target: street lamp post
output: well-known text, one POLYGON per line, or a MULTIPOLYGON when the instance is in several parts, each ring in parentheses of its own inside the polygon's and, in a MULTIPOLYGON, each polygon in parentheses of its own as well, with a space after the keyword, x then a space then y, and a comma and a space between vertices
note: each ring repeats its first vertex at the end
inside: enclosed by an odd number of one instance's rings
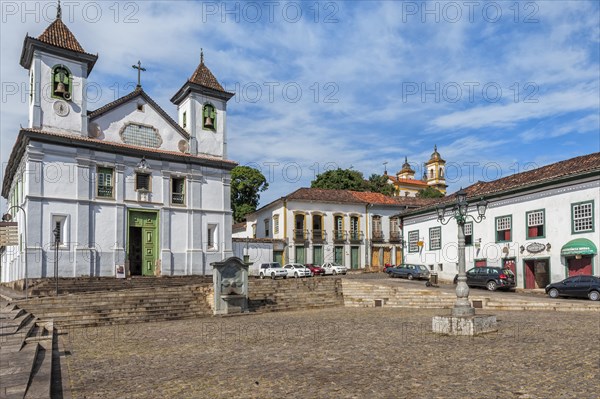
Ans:
POLYGON ((23 207, 16 205, 12 205, 2 217, 2 220, 9 221, 13 218, 10 212, 13 208, 17 208, 23 212, 24 236, 24 258, 25 266, 24 270, 25 274, 25 291, 26 299, 28 299, 28 276, 27 245, 27 222, 26 213, 23 207))
POLYGON ((60 236, 61 232, 58 226, 53 230, 54 238, 54 249, 55 253, 54 260, 54 265, 55 287, 55 292, 58 297, 59 290, 58 287, 58 256, 59 250, 60 236))
POLYGON ((457 222, 458 232, 458 283, 456 289, 457 300, 452 310, 452 315, 456 317, 467 316, 473 316, 475 311, 468 299, 469 293, 469 288, 466 282, 465 247, 465 239, 464 226, 469 217, 477 224, 484 220, 488 202, 482 199, 476 204, 478 213, 477 217, 468 214, 468 210, 469 204, 466 199, 467 193, 462 188, 456 195, 456 203, 449 209, 453 212, 452 216, 446 219, 445 215, 447 208, 442 205, 438 205, 436 209, 438 221, 443 225, 448 224, 453 217, 457 222))

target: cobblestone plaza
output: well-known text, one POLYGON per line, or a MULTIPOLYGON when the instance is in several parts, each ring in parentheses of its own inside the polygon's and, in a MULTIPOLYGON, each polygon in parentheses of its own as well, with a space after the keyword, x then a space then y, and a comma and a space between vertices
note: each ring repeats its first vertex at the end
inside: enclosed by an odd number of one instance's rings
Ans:
POLYGON ((441 310, 336 307, 322 310, 269 313, 237 317, 213 318, 69 330, 62 338, 70 354, 67 358, 69 378, 64 381, 71 386, 73 398, 461 398, 598 398, 600 394, 600 316, 594 312, 533 312, 497 311, 499 332, 477 337, 449 337, 431 334, 431 316, 449 312, 441 310))

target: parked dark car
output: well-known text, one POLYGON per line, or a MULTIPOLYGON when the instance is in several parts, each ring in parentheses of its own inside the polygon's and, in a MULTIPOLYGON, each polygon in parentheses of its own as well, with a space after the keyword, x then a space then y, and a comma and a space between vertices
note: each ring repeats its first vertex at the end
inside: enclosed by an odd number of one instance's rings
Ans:
POLYGON ((417 279, 429 279, 430 275, 429 269, 425 265, 413 264, 402 264, 396 267, 388 268, 387 271, 390 277, 404 277, 410 280, 417 279))
MULTIPOLYGON (((514 273, 509 269, 504 269, 500 267, 489 267, 476 267, 471 269, 466 272, 467 282, 466 282, 469 287, 484 287, 491 291, 494 291, 498 289, 510 290, 514 290, 516 286, 514 273)), ((456 275, 454 279, 454 283, 457 284, 458 275, 456 275)))
POLYGON ((550 284, 545 287, 545 291, 551 298, 557 298, 561 296, 587 298, 594 301, 600 301, 600 278, 595 276, 587 275, 580 275, 571 277, 570 277, 559 282, 550 284))
POLYGON ((313 276, 320 275, 324 275, 325 273, 324 269, 319 266, 317 266, 313 264, 305 264, 305 268, 306 266, 313 274, 313 276))
POLYGON ((383 272, 388 273, 389 273, 389 272, 392 268, 396 267, 395 265, 387 264, 386 264, 383 269, 383 272))

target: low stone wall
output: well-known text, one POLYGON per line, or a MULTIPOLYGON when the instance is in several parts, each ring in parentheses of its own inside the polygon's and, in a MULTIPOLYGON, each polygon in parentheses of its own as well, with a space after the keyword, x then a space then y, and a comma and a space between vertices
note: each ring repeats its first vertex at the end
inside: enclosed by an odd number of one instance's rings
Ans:
POLYGON ((275 311, 308 309, 343 306, 342 278, 318 277, 313 278, 295 279, 261 280, 251 279, 249 282, 249 307, 250 311, 275 311))

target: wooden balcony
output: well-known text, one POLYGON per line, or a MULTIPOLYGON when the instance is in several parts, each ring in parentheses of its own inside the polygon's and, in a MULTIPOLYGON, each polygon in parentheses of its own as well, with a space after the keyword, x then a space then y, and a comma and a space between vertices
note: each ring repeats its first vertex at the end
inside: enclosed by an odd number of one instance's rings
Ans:
POLYGON ((383 231, 373 231, 372 234, 372 241, 375 242, 383 242, 384 240, 384 236, 383 231))
POLYGON ((316 229, 318 230, 312 230, 312 235, 311 237, 313 242, 322 242, 326 241, 326 231, 324 230, 320 230, 316 229))
POLYGON ((355 243, 357 243, 362 242, 362 241, 364 237, 364 233, 360 231, 351 231, 350 230, 349 235, 350 242, 355 243))
POLYGON ((390 233, 389 242, 392 243, 400 243, 402 239, 402 236, 400 231, 391 231, 390 233))
POLYGON ((308 237, 308 230, 300 229, 294 229, 293 233, 293 237, 294 241, 300 242, 304 242, 307 241, 308 237))
POLYGON ((343 230, 334 230, 333 233, 333 241, 336 242, 345 242, 347 239, 347 232, 343 230))

